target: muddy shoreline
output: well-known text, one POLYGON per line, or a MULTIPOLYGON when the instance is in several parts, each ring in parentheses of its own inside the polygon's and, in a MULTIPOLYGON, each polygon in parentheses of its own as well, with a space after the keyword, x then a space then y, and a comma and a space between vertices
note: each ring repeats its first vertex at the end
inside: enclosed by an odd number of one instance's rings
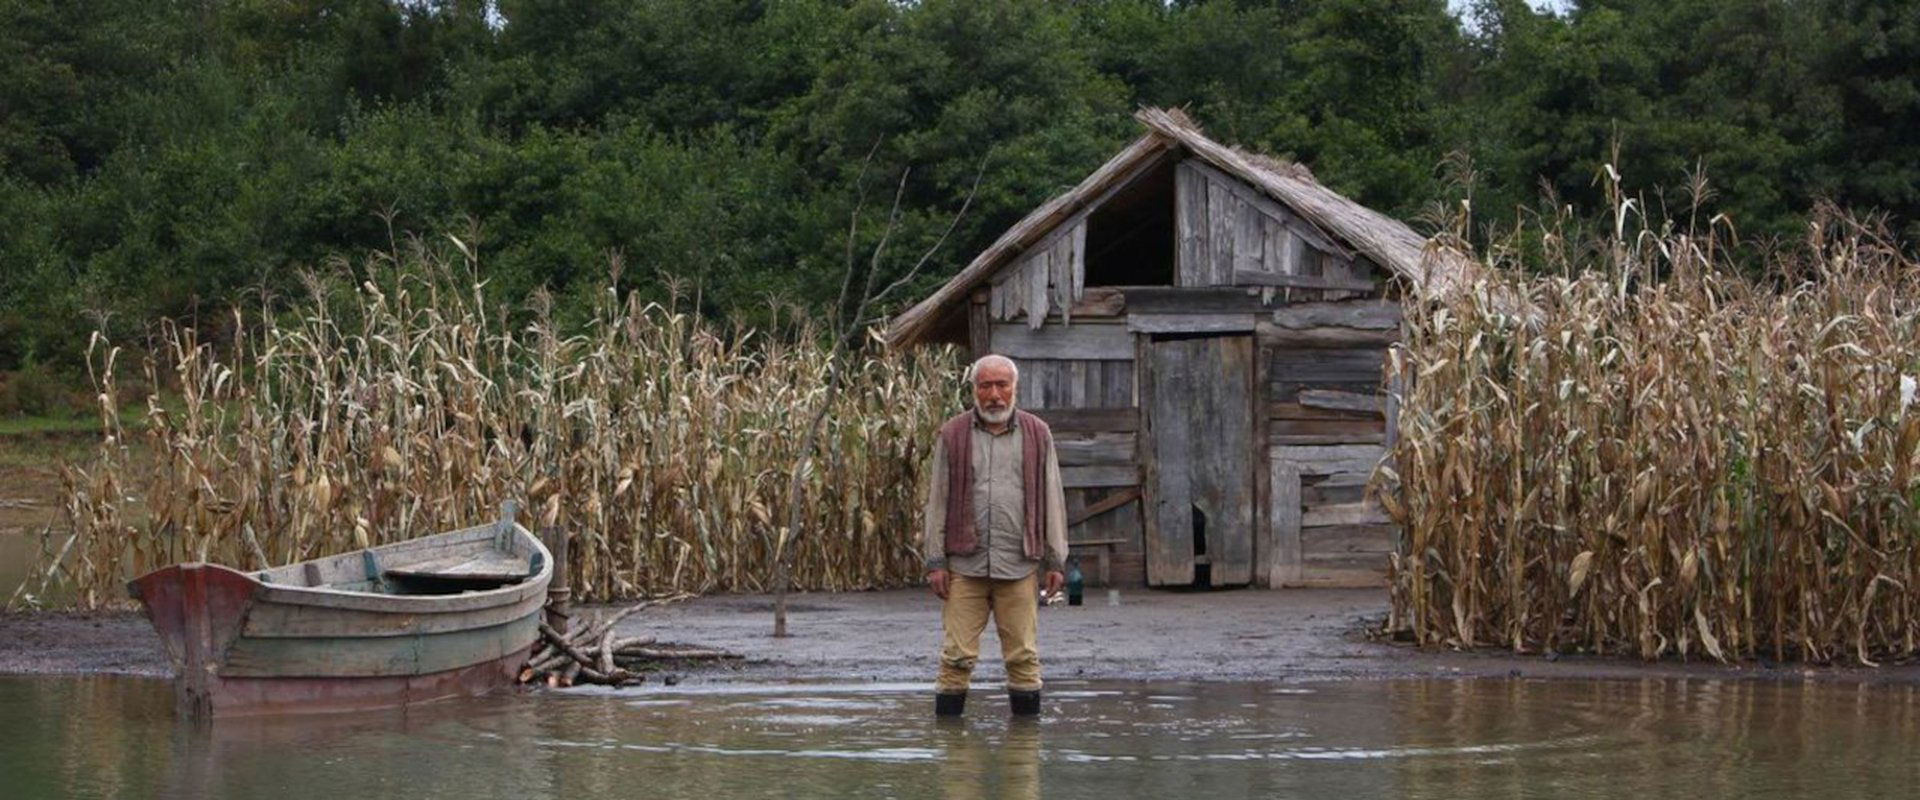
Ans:
MULTIPOLYGON (((1232 591, 1193 593, 1127 589, 1114 607, 1103 590, 1092 591, 1084 607, 1053 606, 1041 611, 1041 652, 1047 677, 1056 680, 1301 681, 1442 677, 1454 678, 1636 679, 1661 678, 1823 681, 1920 685, 1920 665, 1873 668, 1664 662, 1650 663, 1614 657, 1563 656, 1556 659, 1497 651, 1428 651, 1370 639, 1365 633, 1386 613, 1383 590, 1232 591)), ((839 681, 931 681, 938 641, 939 603, 922 589, 877 592, 800 594, 791 597, 790 638, 771 639, 771 598, 757 595, 719 595, 643 613, 621 625, 623 635, 654 635, 661 640, 722 647, 745 655, 742 663, 681 669, 675 676, 693 682, 824 680, 839 681)), ((81 613, 37 612, 0 615, 0 675, 116 675, 163 678, 169 669, 157 638, 136 612, 81 613)), ((976 683, 991 686, 1003 678, 991 627, 984 638, 976 683)))

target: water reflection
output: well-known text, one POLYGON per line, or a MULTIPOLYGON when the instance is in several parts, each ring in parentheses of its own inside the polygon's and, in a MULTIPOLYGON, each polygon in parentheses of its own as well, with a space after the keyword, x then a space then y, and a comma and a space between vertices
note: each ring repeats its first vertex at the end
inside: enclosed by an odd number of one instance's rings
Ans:
POLYGON ((948 800, 978 800, 984 798, 1032 799, 1041 797, 1041 722, 1033 719, 1010 719, 1002 731, 988 731, 969 726, 964 720, 944 720, 936 723, 943 756, 937 778, 941 798, 948 800))
POLYGON ((1490 741, 1533 745, 1473 758, 1408 760, 1398 768, 1412 793, 1437 797, 1445 787, 1469 786, 1482 793, 1527 796, 1604 791, 1615 796, 1732 796, 1746 794, 1775 797, 1910 796, 1920 771, 1908 754, 1920 741, 1920 697, 1913 686, 1785 684, 1751 681, 1645 681, 1585 682, 1397 682, 1386 685, 1386 700, 1404 730, 1425 746, 1457 749, 1490 741))
POLYGON ((732 686, 511 695, 380 713, 185 724, 174 720, 168 687, 154 680, 2 678, 0 687, 0 795, 7 797, 337 798, 351 796, 464 797, 629 797, 1113 798, 1138 796, 1659 797, 1731 796, 1806 797, 1905 795, 1920 777, 1911 753, 1920 742, 1920 698, 1912 687, 1705 681, 1366 681, 1306 686, 1259 684, 1065 684, 1051 691, 1045 720, 1011 720, 984 690, 965 719, 951 724, 931 719, 927 686, 915 684, 732 686))

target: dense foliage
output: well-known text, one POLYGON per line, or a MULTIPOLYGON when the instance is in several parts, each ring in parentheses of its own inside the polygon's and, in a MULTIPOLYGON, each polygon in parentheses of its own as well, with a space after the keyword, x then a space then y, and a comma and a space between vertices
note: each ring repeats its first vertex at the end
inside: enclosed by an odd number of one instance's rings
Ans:
MULTIPOLYGON (((1470 189, 1479 220, 1512 224, 1516 208, 1600 207, 1594 178, 1616 141, 1629 183, 1655 204, 1687 203, 1690 176, 1704 170, 1715 193, 1703 213, 1727 213, 1743 235, 1797 235, 1817 199, 1920 220, 1919 5, 1883 0, 1593 0, 1538 13, 1521 0, 1322 0, 1287 2, 952 0, 497 0, 0 0, 0 370, 74 368, 95 321, 129 341, 160 316, 208 318, 250 287, 286 294, 297 268, 384 247, 411 231, 459 231, 478 246, 488 293, 505 302, 551 286, 563 314, 584 315, 611 250, 626 258, 625 289, 658 298, 678 286, 710 316, 760 322, 773 295, 819 308, 830 304, 845 257, 848 221, 865 191, 868 215, 884 214, 904 170, 897 254, 921 253, 980 180, 974 202, 924 283, 935 284, 1028 208, 1074 181, 1137 132, 1127 115, 1136 104, 1185 105, 1223 139, 1308 161, 1328 184, 1407 218, 1470 189)), ((884 226, 863 225, 863 253, 884 226)))

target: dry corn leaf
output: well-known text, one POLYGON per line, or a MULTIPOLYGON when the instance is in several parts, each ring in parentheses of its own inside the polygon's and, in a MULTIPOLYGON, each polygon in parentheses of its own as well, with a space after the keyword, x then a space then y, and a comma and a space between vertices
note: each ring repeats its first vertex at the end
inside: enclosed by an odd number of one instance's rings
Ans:
POLYGON ((1568 580, 1569 590, 1569 596, 1577 596, 1587 579, 1594 553, 1589 550, 1578 553, 1571 561, 1568 580))

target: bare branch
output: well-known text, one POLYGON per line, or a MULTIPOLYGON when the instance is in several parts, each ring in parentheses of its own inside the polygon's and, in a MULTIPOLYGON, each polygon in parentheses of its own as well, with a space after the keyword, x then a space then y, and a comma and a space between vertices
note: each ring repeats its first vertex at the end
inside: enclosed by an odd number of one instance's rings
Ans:
MULTIPOLYGON (((851 317, 856 320, 864 314, 872 296, 875 279, 880 269, 880 265, 892 236, 897 229, 901 215, 905 188, 912 170, 908 168, 902 171, 888 218, 887 225, 880 240, 872 251, 865 282, 860 300, 851 317)), ((841 340, 852 335, 857 328, 847 327, 836 332, 841 340)))
POLYGON ((950 220, 948 225, 939 237, 906 273, 866 300, 861 310, 863 314, 866 305, 879 305, 894 292, 904 287, 915 278, 950 236, 971 205, 976 196, 987 162, 991 156, 990 152, 983 156, 978 166, 971 186, 962 206, 950 220))
POLYGON ((850 216, 849 228, 845 244, 845 266, 841 288, 832 312, 837 319, 845 307, 853 278, 854 268, 854 250, 859 222, 866 198, 865 179, 871 163, 884 140, 883 136, 878 138, 863 159, 860 170, 856 178, 856 204, 850 216))
POLYGON ((850 354, 849 340, 870 325, 866 313, 875 301, 912 280, 951 234, 975 197, 985 165, 984 157, 965 202, 938 239, 902 278, 891 283, 876 296, 874 287, 886 249, 901 220, 905 189, 912 169, 902 170, 885 228, 869 259, 861 297, 850 315, 839 317, 845 307, 854 268, 852 254, 854 228, 849 226, 847 268, 843 278, 841 297, 835 308, 836 321, 847 323, 836 326, 824 393, 805 426, 799 453, 790 473, 788 483, 789 503, 785 531, 772 542, 774 554, 774 637, 786 637, 786 596, 790 581, 790 558, 805 534, 800 525, 801 492, 803 472, 819 453, 825 421, 842 389, 845 361, 850 354))

